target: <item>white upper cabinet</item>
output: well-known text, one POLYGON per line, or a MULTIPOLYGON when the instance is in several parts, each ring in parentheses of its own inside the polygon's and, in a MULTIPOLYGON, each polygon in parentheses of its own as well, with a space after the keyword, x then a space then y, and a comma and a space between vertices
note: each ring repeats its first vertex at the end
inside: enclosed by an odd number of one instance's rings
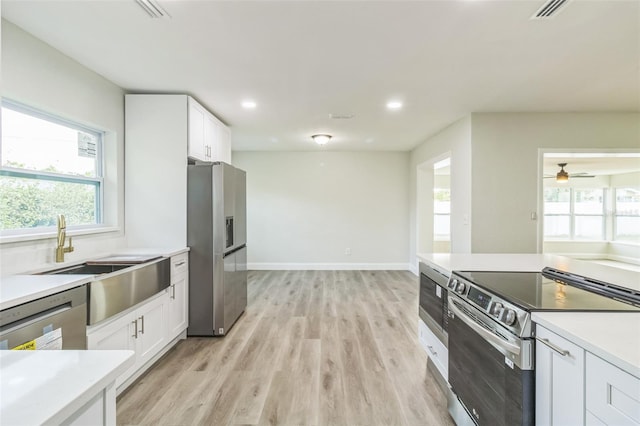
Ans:
POLYGON ((231 164, 231 133, 230 128, 219 122, 217 129, 218 134, 216 148, 217 146, 216 155, 217 161, 221 161, 226 163, 231 164))
POLYGON ((230 164, 231 157, 230 129, 192 98, 189 97, 189 125, 188 148, 188 157, 195 160, 206 161, 222 161, 230 164))
POLYGON ((187 140, 188 145, 187 152, 188 156, 192 158, 204 161, 208 161, 208 150, 205 144, 205 137, 206 132, 205 127, 206 122, 205 117, 206 112, 203 107, 191 98, 188 98, 188 130, 189 132, 187 140))

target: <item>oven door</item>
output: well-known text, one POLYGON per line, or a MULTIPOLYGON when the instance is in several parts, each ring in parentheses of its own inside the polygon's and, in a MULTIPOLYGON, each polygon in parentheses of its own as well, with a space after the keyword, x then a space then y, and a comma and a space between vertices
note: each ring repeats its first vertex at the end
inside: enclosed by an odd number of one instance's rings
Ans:
POLYGON ((421 263, 420 268, 419 316, 445 346, 447 345, 447 289, 446 291, 447 278, 435 270, 421 263))
POLYGON ((449 309, 451 313, 449 321, 449 382, 454 392, 475 423, 481 425, 534 425, 534 416, 535 377, 532 365, 532 354, 533 346, 531 341, 519 339, 503 330, 483 313, 458 297, 449 295, 449 309))

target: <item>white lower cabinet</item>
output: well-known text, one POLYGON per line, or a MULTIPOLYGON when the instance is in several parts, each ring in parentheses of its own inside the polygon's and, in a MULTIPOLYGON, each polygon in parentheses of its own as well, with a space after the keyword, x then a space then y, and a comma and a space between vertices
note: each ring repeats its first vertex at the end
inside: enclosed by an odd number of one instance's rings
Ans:
POLYGON ((165 292, 158 297, 153 299, 136 310, 137 333, 136 344, 136 354, 138 367, 142 366, 156 354, 168 343, 167 339, 168 303, 169 295, 165 292))
POLYGON ((175 343, 179 337, 185 337, 188 324, 188 252, 171 257, 171 283, 169 287, 156 295, 120 314, 99 324, 87 328, 87 349, 104 350, 132 350, 136 353, 134 365, 117 378, 116 383, 119 392, 123 390, 122 385, 126 384, 127 380, 133 381, 135 377, 151 365, 153 361, 169 348, 171 343, 175 343))
POLYGON ((586 404, 591 424, 601 424, 622 426, 631 425, 640 425, 640 378, 634 376, 590 353, 587 353, 586 362, 586 404))
POLYGON ((576 344, 538 324, 536 330, 536 425, 613 425, 617 426, 640 425, 640 379, 595 355, 576 344))
POLYGON ((435 335, 422 320, 419 320, 419 340, 422 346, 425 350, 445 380, 448 381, 448 350, 440 340, 435 335))
POLYGON ((87 332, 87 347, 91 350, 132 350, 136 352, 134 365, 116 379, 116 387, 120 386, 161 349, 166 344, 166 308, 169 295, 164 291, 156 296, 138 305, 136 309, 107 322, 96 326, 87 332))
POLYGON ((536 331, 537 340, 536 345, 536 425, 579 425, 584 423, 584 398, 580 396, 584 391, 584 364, 585 350, 541 326, 537 326, 536 331))
POLYGON ((169 318, 168 331, 168 338, 170 340, 179 335, 187 329, 188 323, 188 255, 186 254, 175 256, 171 259, 172 263, 171 270, 171 285, 169 288, 169 299, 168 314, 169 318))

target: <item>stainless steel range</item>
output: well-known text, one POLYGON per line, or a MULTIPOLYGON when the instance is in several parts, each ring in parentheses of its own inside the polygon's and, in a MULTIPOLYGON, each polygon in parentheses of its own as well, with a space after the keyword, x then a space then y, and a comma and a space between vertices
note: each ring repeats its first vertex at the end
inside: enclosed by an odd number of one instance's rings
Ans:
POLYGON ((541 272, 453 272, 447 286, 449 291, 448 302, 449 383, 459 402, 450 400, 449 411, 458 424, 503 425, 533 425, 535 421, 535 330, 531 322, 531 311, 640 311, 640 293, 606 283, 552 269, 546 268, 541 272), (465 410, 460 410, 460 403, 465 410))

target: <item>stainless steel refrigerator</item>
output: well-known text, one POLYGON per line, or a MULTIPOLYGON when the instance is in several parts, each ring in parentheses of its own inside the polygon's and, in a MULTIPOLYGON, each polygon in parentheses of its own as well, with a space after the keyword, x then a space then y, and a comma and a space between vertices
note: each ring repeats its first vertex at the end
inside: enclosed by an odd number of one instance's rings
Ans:
POLYGON ((247 260, 246 237, 246 173, 228 164, 220 162, 206 163, 188 164, 187 221, 188 245, 190 249, 189 276, 189 317, 188 336, 214 336, 225 335, 244 311, 247 304, 247 260))

